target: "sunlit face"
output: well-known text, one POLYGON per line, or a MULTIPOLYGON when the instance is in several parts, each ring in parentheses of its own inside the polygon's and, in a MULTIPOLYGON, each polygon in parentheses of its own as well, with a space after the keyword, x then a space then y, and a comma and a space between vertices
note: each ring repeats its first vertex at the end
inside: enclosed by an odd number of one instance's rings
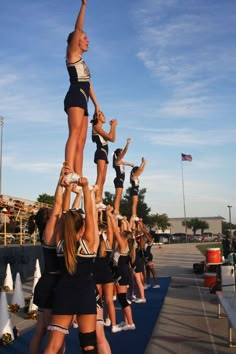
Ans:
POLYGON ((101 112, 98 112, 97 116, 99 121, 103 123, 107 122, 106 121, 106 118, 103 112, 99 111, 101 112))
POLYGON ((84 31, 81 35, 79 42, 79 46, 82 51, 83 52, 84 52, 88 51, 89 47, 89 41, 86 33, 84 31))

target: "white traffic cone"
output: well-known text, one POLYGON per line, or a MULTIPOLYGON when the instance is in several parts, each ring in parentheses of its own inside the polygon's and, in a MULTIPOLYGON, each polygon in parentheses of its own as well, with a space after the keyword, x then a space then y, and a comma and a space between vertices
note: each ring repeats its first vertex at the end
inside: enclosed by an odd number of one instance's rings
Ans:
POLYGON ((32 294, 30 300, 28 311, 30 313, 36 311, 37 311, 38 307, 38 306, 33 303, 34 291, 36 285, 39 279, 38 277, 34 277, 33 285, 32 290, 32 294))
POLYGON ((20 273, 17 273, 16 276, 15 282, 15 286, 11 302, 14 305, 18 305, 20 309, 25 307, 25 303, 24 294, 23 292, 21 280, 20 273))
POLYGON ((40 278, 41 276, 41 271, 39 261, 40 260, 36 259, 35 270, 34 275, 34 279, 35 277, 40 278))
POLYGON ((0 315, 1 313, 0 320, 0 337, 1 339, 3 335, 9 334, 11 335, 11 339, 9 339, 9 341, 13 341, 14 339, 13 327, 11 321, 8 309, 8 304, 6 294, 6 292, 2 291, 0 294, 0 315))
POLYGON ((11 292, 13 289, 13 280, 11 270, 10 264, 8 262, 6 270, 6 274, 3 287, 5 288, 3 289, 9 289, 11 292))
POLYGON ((36 261, 34 276, 33 284, 32 289, 32 293, 29 305, 28 312, 30 313, 38 310, 38 306, 33 303, 34 291, 36 285, 38 281, 41 276, 41 272, 38 258, 36 261))

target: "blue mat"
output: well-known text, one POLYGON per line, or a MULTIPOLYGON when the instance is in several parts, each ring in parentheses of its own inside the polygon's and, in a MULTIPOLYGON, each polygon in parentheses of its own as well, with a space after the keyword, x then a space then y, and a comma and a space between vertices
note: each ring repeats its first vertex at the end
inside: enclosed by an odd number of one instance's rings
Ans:
MULTIPOLYGON (((161 289, 156 289, 150 288, 144 292, 147 300, 147 304, 138 304, 132 303, 132 307, 133 319, 137 329, 133 331, 123 331, 116 333, 111 333, 111 327, 105 327, 106 336, 111 346, 112 354, 129 354, 133 353, 138 354, 143 354, 152 334, 152 332, 156 322, 165 298, 171 278, 169 277, 158 278, 161 289)), ((0 353, 7 354, 28 354, 29 343, 33 332, 33 328, 22 335, 11 344, 5 347, 0 347, 0 353)), ((71 354, 80 354, 78 338, 78 333, 76 329, 71 329, 69 334, 66 338, 66 345, 67 349, 66 353, 71 354)), ((122 310, 116 300, 117 319, 117 323, 123 320, 122 310)), ((45 344, 45 342, 42 346, 42 354, 45 344)))

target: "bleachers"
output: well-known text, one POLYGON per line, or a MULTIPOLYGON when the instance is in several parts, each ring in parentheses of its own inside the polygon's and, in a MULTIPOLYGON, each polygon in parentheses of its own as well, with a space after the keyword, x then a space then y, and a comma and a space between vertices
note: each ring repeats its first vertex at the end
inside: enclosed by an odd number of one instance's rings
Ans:
POLYGON ((48 204, 17 197, 6 195, 0 195, 0 243, 5 246, 11 243, 17 243, 21 245, 27 242, 37 243, 37 235, 35 231, 32 235, 28 231, 28 224, 29 218, 36 214, 39 209, 43 207, 51 208, 52 206, 48 204))

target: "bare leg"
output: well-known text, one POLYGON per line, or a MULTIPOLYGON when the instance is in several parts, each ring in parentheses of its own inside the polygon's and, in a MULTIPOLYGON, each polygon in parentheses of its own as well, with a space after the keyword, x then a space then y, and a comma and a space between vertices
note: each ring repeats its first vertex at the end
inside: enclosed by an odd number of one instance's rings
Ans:
MULTIPOLYGON (((65 335, 66 334, 61 331, 57 330, 50 330, 49 332, 49 336, 47 345, 45 349, 44 354, 57 354, 60 349, 62 348, 64 341, 65 335)), ((70 315, 56 315, 52 316, 51 321, 52 324, 56 324, 66 329, 68 329, 72 321, 72 316, 70 315)))
POLYGON ((136 196, 132 196, 132 216, 137 216, 137 212, 138 200, 138 196, 134 195, 136 196))
MULTIPOLYGON (((130 305, 123 308, 124 317, 128 324, 133 324, 132 311, 130 305)), ((128 294, 127 293, 127 286, 117 286, 117 294, 124 293, 128 294)))
MULTIPOLYGON (((68 110, 68 119, 69 135, 66 143, 65 150, 65 160, 70 168, 74 171, 80 175, 82 174, 83 152, 84 146, 86 140, 85 129, 86 126, 85 123, 88 120, 84 116, 84 110, 79 107, 70 107, 68 110)), ((87 129, 86 132, 87 134, 87 129)))
POLYGON ((134 275, 137 286, 139 293, 139 297, 144 300, 145 298, 144 288, 143 281, 143 274, 141 272, 137 273, 134 272, 134 275))
POLYGON ((97 316, 96 333, 97 341, 98 353, 101 354, 111 354, 111 349, 109 344, 106 338, 104 330, 103 317, 103 309, 101 308, 97 308, 97 316))
POLYGON ((116 191, 114 203, 114 214, 119 214, 120 212, 120 204, 122 196, 123 188, 116 188, 116 191))
POLYGON ((113 300, 113 287, 114 283, 108 283, 103 285, 104 293, 104 297, 107 309, 107 312, 109 317, 111 321, 111 325, 113 326, 116 325, 116 312, 113 300))
POLYGON ((40 347, 43 339, 47 331, 47 326, 49 322, 49 320, 46 324, 45 317, 46 316, 44 312, 39 312, 37 315, 37 323, 36 328, 30 343, 29 350, 29 354, 38 354, 40 351, 40 347))
POLYGON ((98 187, 98 189, 96 193, 96 203, 98 203, 102 201, 103 189, 103 187, 105 182, 107 170, 107 165, 106 161, 102 160, 98 160, 97 163, 97 175, 96 184, 98 187))

